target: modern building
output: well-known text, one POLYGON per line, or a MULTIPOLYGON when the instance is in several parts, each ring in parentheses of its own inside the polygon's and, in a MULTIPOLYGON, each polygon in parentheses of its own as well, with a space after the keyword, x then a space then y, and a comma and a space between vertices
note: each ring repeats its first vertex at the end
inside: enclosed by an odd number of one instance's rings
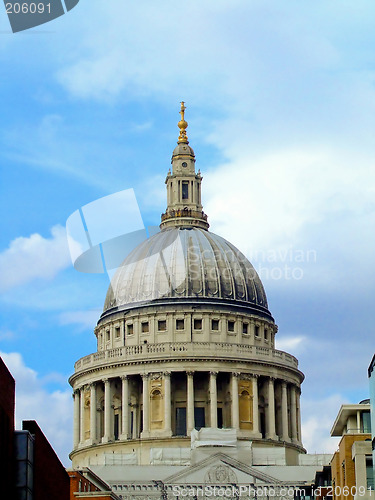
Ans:
POLYGON ((210 232, 207 217, 203 210, 201 198, 202 175, 196 168, 196 157, 187 139, 184 102, 182 103, 177 146, 172 153, 172 168, 166 176, 167 208, 161 217, 160 232, 143 242, 128 255, 112 279, 95 332, 98 351, 78 360, 70 380, 74 396, 74 443, 71 457, 74 468, 88 467, 107 482, 122 499, 137 496, 165 497, 175 484, 206 484, 313 485, 316 471, 326 462, 306 455, 302 444, 300 402, 301 384, 304 377, 294 356, 275 349, 276 323, 269 309, 263 285, 253 266, 239 250, 223 238, 210 232))
POLYGON ((5 498, 11 498, 15 495, 14 483, 15 485, 14 464, 14 449, 13 440, 15 425, 14 421, 15 407, 15 382, 11 374, 0 356, 0 469, 3 475, 2 488, 5 498))
POLYGON ((370 402, 366 399, 357 404, 348 404, 342 405, 331 430, 331 436, 341 437, 339 444, 338 450, 334 455, 331 462, 332 485, 333 497, 337 500, 345 500, 356 498, 361 498, 364 500, 368 498, 374 498, 373 469, 371 441, 370 402))
POLYGON ((372 453, 373 457, 374 477, 375 479, 375 355, 374 355, 368 369, 368 373, 370 389, 370 406, 371 420, 372 442, 372 453))

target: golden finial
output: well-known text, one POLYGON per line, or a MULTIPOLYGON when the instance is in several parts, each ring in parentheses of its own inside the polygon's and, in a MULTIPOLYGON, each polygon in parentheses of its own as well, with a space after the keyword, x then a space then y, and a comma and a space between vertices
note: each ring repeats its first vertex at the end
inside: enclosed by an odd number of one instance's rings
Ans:
POLYGON ((178 140, 178 143, 188 143, 188 140, 186 132, 186 128, 188 127, 188 123, 185 120, 184 114, 186 109, 184 101, 182 101, 181 104, 181 109, 180 113, 181 115, 181 119, 178 123, 178 127, 180 128, 180 132, 178 140))

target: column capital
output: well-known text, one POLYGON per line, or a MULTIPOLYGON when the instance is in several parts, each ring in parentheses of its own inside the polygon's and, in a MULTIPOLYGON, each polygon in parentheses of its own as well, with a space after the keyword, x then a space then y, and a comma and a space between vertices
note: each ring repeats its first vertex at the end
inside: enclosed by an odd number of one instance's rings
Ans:
POLYGON ((122 381, 128 380, 129 376, 127 375, 121 375, 120 378, 122 381))
POLYGON ((239 372, 232 372, 232 376, 238 378, 240 377, 241 373, 239 372))
POLYGON ((210 375, 214 377, 216 377, 218 375, 218 371, 210 371, 210 375))
POLYGON ((195 372, 193 371, 187 371, 186 373, 188 377, 193 377, 195 372))
POLYGON ((102 381, 104 384, 108 384, 110 381, 108 377, 104 377, 106 378, 102 378, 102 381))
POLYGON ((90 390, 92 388, 96 388, 96 382, 94 381, 95 382, 90 382, 89 384, 90 390))
POLYGON ((164 377, 170 377, 171 376, 171 372, 169 371, 164 371, 163 374, 164 377))
POLYGON ((144 373, 142 374, 141 375, 142 379, 145 380, 149 378, 150 374, 148 373, 144 373))

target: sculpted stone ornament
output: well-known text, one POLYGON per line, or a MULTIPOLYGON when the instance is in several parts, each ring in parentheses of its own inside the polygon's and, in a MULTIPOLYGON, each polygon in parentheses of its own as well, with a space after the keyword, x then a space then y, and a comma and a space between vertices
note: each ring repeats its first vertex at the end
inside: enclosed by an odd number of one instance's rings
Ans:
POLYGON ((233 470, 229 466, 221 464, 216 466, 211 467, 207 472, 205 476, 205 482, 215 484, 230 484, 237 483, 238 481, 237 477, 233 470))

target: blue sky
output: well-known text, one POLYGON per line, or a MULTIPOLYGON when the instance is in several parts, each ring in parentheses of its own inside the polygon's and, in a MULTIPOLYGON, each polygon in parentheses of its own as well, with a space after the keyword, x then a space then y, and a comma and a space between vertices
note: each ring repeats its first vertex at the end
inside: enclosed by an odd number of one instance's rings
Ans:
POLYGON ((96 350, 92 329, 104 301, 108 280, 105 275, 85 275, 74 270, 69 259, 64 228, 68 216, 80 207, 103 196, 133 187, 146 225, 156 225, 165 206, 165 178, 177 136, 179 101, 186 100, 189 138, 204 177, 203 200, 212 230, 236 244, 261 272, 271 310, 279 326, 278 347, 298 356, 301 370, 306 374, 302 395, 304 443, 310 452, 333 450, 337 444, 328 433, 341 403, 356 402, 368 396, 366 370, 374 352, 375 168, 375 37, 373 28, 374 2, 243 0, 178 3, 82 0, 71 12, 50 23, 29 31, 12 35, 4 9, 0 7, 0 58, 1 70, 0 157, 1 177, 0 306, 1 310, 0 349, 17 382, 17 418, 36 418, 66 464, 71 444, 71 398, 67 380, 77 359, 96 350))

